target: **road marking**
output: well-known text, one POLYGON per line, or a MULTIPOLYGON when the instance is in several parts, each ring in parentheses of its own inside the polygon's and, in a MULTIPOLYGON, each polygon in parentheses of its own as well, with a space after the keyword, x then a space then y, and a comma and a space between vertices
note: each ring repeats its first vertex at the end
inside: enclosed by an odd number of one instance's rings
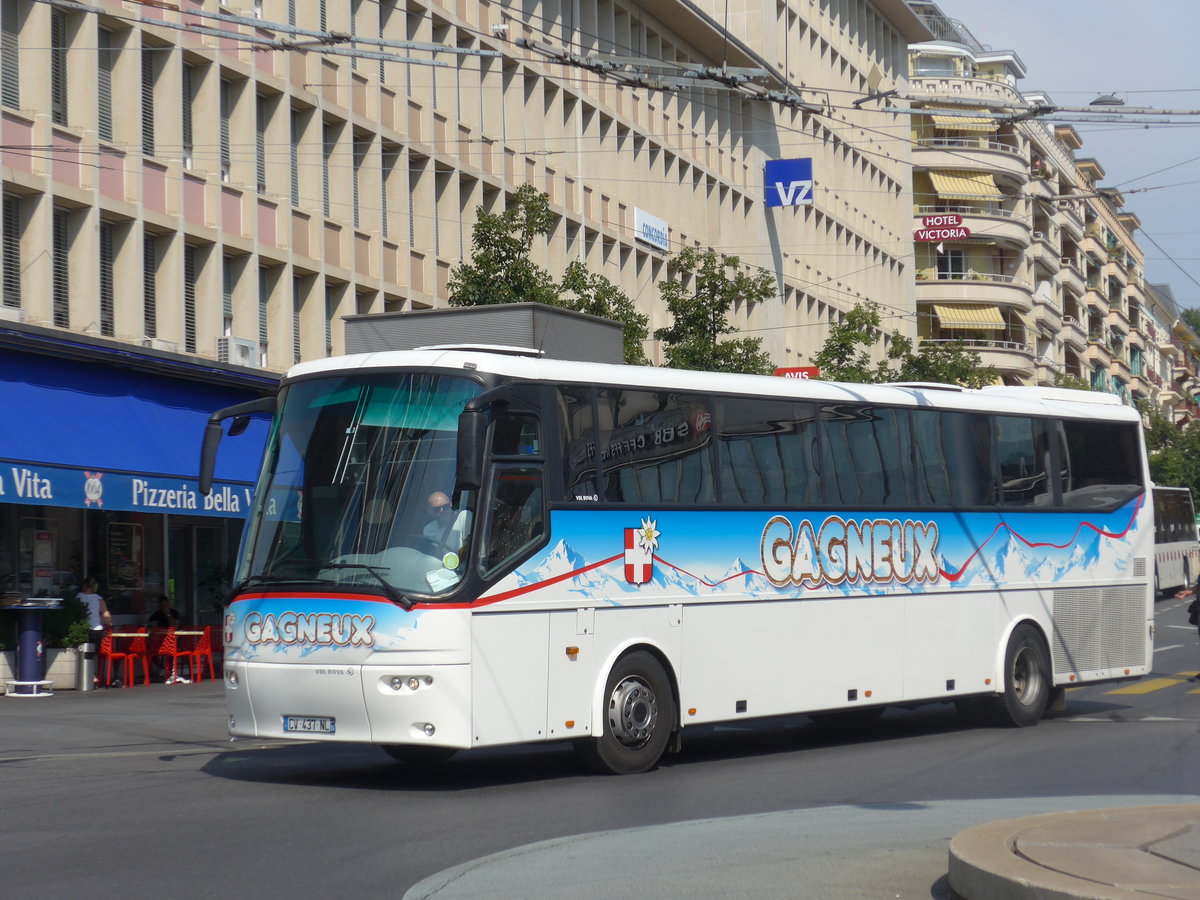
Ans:
POLYGON ((1165 717, 1149 716, 1141 719, 1141 721, 1154 722, 1166 722, 1189 721, 1179 717, 1165 717))
POLYGON ((1183 683, 1184 679, 1166 678, 1156 678, 1144 680, 1128 686, 1105 692, 1108 695, 1129 695, 1144 694, 1183 683))
POLYGON ((1171 650, 1180 648, 1185 645, 1169 645, 1167 646, 1159 647, 1155 647, 1154 650, 1155 653, 1163 651, 1171 650))
POLYGON ((1185 625, 1169 625, 1165 627, 1179 629, 1191 630, 1197 626, 1185 625))

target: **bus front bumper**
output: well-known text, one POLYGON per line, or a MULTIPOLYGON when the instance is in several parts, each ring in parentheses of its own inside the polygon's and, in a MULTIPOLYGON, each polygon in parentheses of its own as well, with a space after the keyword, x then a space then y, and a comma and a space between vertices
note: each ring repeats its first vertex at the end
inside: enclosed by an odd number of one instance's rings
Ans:
POLYGON ((228 662, 225 668, 225 690, 231 736, 443 746, 461 748, 471 747, 470 666, 466 664, 419 665, 349 665, 243 662, 228 662))

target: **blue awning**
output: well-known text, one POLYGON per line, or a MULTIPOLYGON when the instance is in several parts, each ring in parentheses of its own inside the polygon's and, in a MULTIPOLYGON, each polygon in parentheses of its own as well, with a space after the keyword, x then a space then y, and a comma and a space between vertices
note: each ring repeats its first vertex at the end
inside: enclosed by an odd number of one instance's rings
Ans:
MULTIPOLYGON (((0 461, 0 502, 31 502, 64 506, 93 506, 81 486, 92 478, 91 492, 102 486, 106 508, 193 512, 212 515, 245 515, 245 499, 235 509, 205 509, 203 497, 194 505, 183 495, 195 489, 202 435, 212 411, 254 398, 254 393, 134 370, 0 349, 0 461)), ((247 499, 246 489, 255 482, 270 421, 260 416, 240 437, 223 440, 217 462, 215 494, 227 488, 247 499)))

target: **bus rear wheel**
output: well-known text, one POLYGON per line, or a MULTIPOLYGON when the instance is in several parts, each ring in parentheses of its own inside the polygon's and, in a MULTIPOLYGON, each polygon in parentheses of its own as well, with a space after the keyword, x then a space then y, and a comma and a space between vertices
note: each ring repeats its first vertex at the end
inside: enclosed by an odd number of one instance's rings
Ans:
POLYGON ((621 658, 612 669, 606 683, 604 716, 597 737, 576 742, 575 747, 588 765, 596 771, 606 774, 632 774, 647 771, 658 762, 676 725, 676 709, 670 682, 661 663, 648 652, 636 651, 621 658))
POLYGON ((1015 629, 1010 637, 1005 656, 1003 693, 990 699, 990 716, 994 723, 1003 726, 1027 727, 1037 724, 1044 714, 1050 699, 1052 686, 1048 653, 1039 632, 1032 625, 1022 624, 1015 629))

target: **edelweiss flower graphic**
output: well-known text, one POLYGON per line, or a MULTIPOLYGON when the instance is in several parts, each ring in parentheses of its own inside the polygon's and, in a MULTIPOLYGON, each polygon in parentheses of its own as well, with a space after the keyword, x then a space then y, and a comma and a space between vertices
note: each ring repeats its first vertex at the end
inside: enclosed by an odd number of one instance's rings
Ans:
POLYGON ((638 532, 638 542, 642 549, 651 552, 657 549, 658 543, 657 539, 661 533, 656 528, 656 523, 654 519, 646 518, 641 521, 641 526, 638 532))

